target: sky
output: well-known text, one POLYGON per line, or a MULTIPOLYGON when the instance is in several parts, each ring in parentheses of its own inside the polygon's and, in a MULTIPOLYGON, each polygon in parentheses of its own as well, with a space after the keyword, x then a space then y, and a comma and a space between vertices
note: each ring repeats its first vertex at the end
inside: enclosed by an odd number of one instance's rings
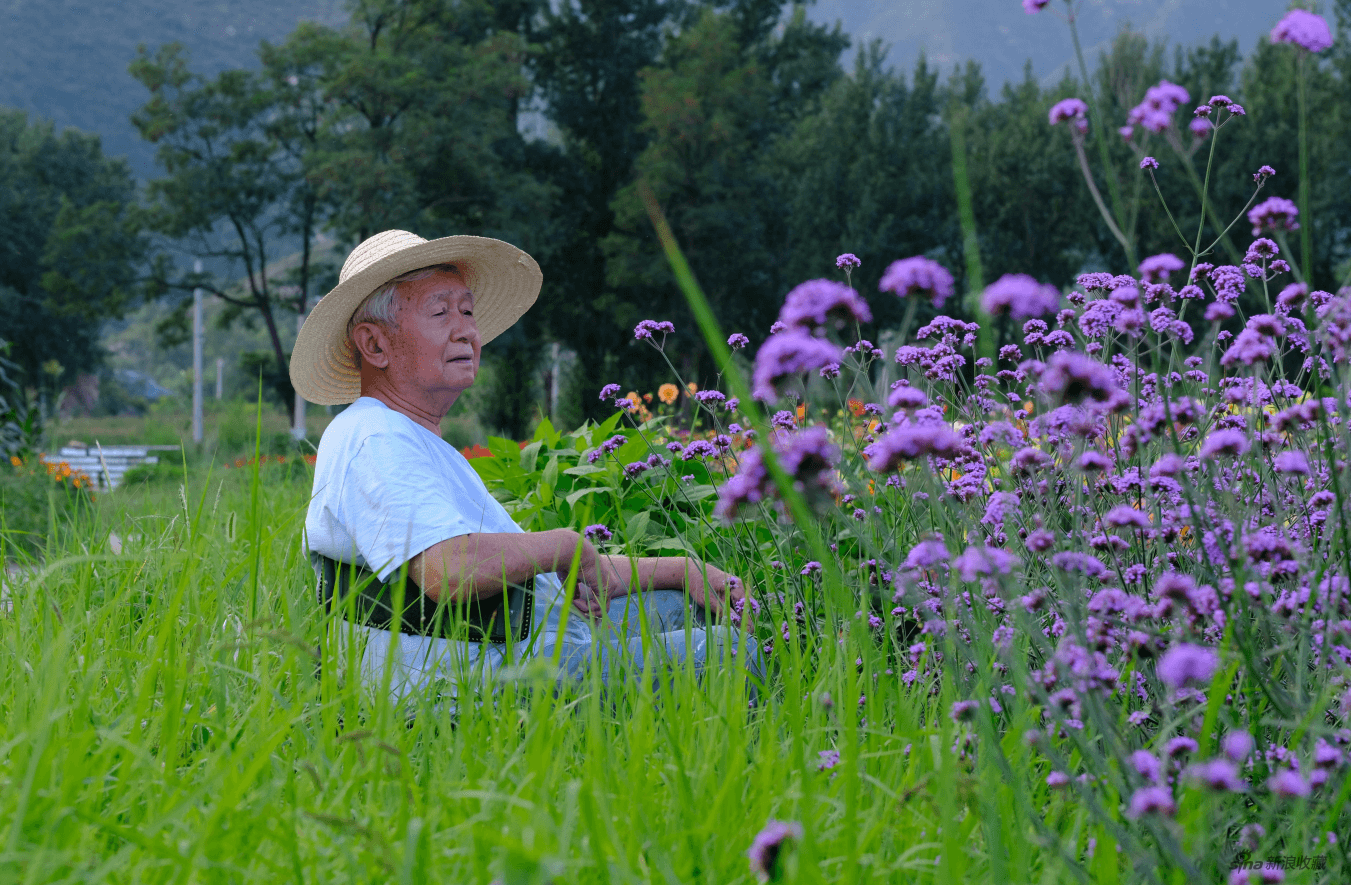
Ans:
MULTIPOLYGON (((1022 78, 1024 66, 1029 60, 1038 79, 1057 79, 1074 57, 1062 0, 1055 0, 1038 14, 1028 15, 1019 0, 817 0, 807 15, 822 24, 840 21, 858 45, 879 38, 891 47, 889 61, 904 69, 912 69, 921 52, 937 67, 945 72, 973 57, 981 62, 993 94, 1004 81, 1022 78)), ((1089 66, 1125 23, 1154 40, 1164 39, 1175 45, 1194 45, 1218 34, 1224 40, 1237 38, 1245 55, 1255 46, 1260 35, 1268 33, 1288 8, 1286 0, 1077 0, 1076 11, 1077 24, 1089 66)))
MULTIPOLYGON (((336 24, 344 20, 342 0, 0 0, 0 106, 16 107, 55 121, 58 127, 72 126, 101 134, 107 153, 127 156, 136 174, 143 178, 154 174, 153 148, 141 140, 127 118, 147 98, 144 90, 126 71, 138 44, 180 41, 188 47, 196 69, 211 73, 230 67, 254 66, 259 40, 280 41, 301 19, 336 24)), ((807 13, 814 21, 838 22, 858 41, 880 39, 890 46, 890 62, 910 70, 921 52, 944 72, 971 57, 981 61, 993 95, 1004 80, 1020 78, 1029 58, 1039 79, 1056 79, 1073 56, 1061 0, 1036 15, 1024 14, 1019 0, 817 0, 807 13)), ((1151 37, 1189 45, 1216 35, 1237 39, 1246 54, 1286 11, 1286 0, 1077 0, 1080 30, 1090 62, 1121 25, 1128 22, 1151 37)))

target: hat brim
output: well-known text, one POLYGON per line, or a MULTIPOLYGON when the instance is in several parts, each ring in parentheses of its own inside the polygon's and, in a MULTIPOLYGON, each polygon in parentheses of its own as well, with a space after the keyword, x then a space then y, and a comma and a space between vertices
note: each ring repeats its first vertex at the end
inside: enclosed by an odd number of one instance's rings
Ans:
POLYGON ((496 239, 462 235, 421 242, 385 256, 342 282, 316 303, 300 329, 290 361, 289 373, 294 389, 306 401, 320 405, 350 404, 360 396, 360 373, 346 328, 361 302, 383 284, 405 273, 440 264, 454 264, 460 268, 468 288, 474 295, 474 313, 482 343, 486 343, 506 331, 535 303, 542 285, 542 272, 532 257, 515 246, 496 239))

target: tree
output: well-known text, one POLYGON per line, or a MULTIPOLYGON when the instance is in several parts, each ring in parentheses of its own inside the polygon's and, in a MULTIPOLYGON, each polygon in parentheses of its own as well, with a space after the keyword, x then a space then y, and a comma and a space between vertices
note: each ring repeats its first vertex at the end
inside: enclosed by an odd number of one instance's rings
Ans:
MULTIPOLYGON (((848 43, 839 33, 808 23, 800 7, 778 38, 760 28, 749 29, 761 42, 746 46, 739 38, 749 31, 735 13, 703 9, 697 21, 668 42, 661 63, 641 72, 644 127, 651 139, 636 163, 637 177, 652 188, 718 317, 732 331, 766 332, 787 286, 782 269, 791 250, 778 182, 771 164, 772 146, 803 116, 815 111, 827 86, 839 77, 838 56, 848 43)), ((621 189, 614 202, 615 230, 603 240, 609 282, 616 290, 643 294, 617 304, 616 316, 629 328, 641 317, 677 320, 676 344, 686 376, 696 380, 712 367, 700 364, 701 338, 670 275, 635 184, 621 189)))
POLYGON ((189 72, 187 53, 175 43, 151 53, 142 47, 130 71, 150 92, 150 100, 131 118, 144 138, 158 145, 157 158, 167 175, 148 184, 153 227, 189 256, 228 268, 227 274, 184 272, 162 256, 156 269, 158 283, 177 297, 176 324, 162 327, 162 334, 182 334, 191 289, 200 287, 229 305, 228 322, 250 311, 264 322, 278 371, 267 379, 289 408, 293 402, 278 312, 294 304, 294 293, 283 290, 268 268, 293 223, 286 210, 293 190, 304 181, 298 169, 281 159, 267 129, 274 98, 255 72, 228 70, 211 79, 189 72))
POLYGON ((60 385, 95 367, 102 358, 97 337, 102 320, 119 316, 142 295, 140 271, 148 249, 131 172, 124 160, 103 157, 99 137, 71 130, 57 134, 51 122, 30 122, 23 112, 0 110, 0 265, 0 338, 10 342, 9 358, 17 366, 16 375, 27 386, 60 385))

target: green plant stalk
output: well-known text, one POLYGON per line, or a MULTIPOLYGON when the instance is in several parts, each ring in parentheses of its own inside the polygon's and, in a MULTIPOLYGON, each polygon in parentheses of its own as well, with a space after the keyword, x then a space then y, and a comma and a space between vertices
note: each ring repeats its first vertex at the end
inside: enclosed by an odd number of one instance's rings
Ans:
POLYGON ((733 393, 748 406, 745 411, 762 443, 760 447, 764 464, 783 498, 795 523, 804 534, 815 559, 840 580, 838 564, 825 545, 809 507, 789 476, 784 472, 768 442, 772 437, 772 430, 759 407, 750 404, 755 403, 750 387, 740 372, 736 371, 731 361, 731 354, 711 309, 668 224, 654 194, 645 182, 639 182, 639 191, 677 282, 688 303, 716 363, 728 367, 726 377, 733 393))
MULTIPOLYGON (((962 107, 955 110, 949 125, 955 192, 958 205, 959 220, 963 231, 963 251, 968 282, 967 307, 978 319, 977 347, 980 354, 994 361, 996 350, 992 318, 981 309, 980 294, 984 289, 982 264, 972 195, 969 181, 965 140, 966 109, 962 107)), ((913 302, 908 308, 903 332, 908 332, 913 302)))
POLYGON ((1218 136, 1218 127, 1214 127, 1211 132, 1210 147, 1204 180, 1201 190, 1201 208, 1193 254, 1199 257, 1201 240, 1207 214, 1208 200, 1208 186, 1213 164, 1218 136))
POLYGON ((1299 207, 1302 218, 1300 227, 1301 235, 1301 256, 1304 273, 1312 286, 1312 247, 1311 190, 1309 168, 1310 163, 1308 137, 1306 84, 1307 80, 1306 65, 1307 51, 1297 49, 1298 115, 1299 159, 1300 167, 1299 196, 1299 207))
MULTIPOLYGON (((1100 110, 1090 75, 1087 68, 1078 33, 1072 3, 1066 2, 1069 9, 1068 22, 1077 61, 1083 80, 1088 103, 1093 124, 1097 132, 1100 157, 1112 205, 1113 214, 1118 219, 1124 218, 1117 181, 1112 172, 1112 167, 1107 144, 1105 120, 1100 110)), ((1126 246, 1126 256, 1129 267, 1135 267, 1138 263, 1133 242, 1128 239, 1126 246)))

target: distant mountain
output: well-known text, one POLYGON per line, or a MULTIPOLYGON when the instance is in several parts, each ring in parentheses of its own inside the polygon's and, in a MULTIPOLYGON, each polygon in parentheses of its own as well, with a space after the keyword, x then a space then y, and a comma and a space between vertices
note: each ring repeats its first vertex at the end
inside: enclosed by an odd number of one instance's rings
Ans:
POLYGON ((145 89, 126 72, 140 42, 152 46, 178 40, 190 50, 194 70, 213 73, 233 67, 257 66, 256 50, 261 39, 280 40, 304 19, 337 24, 346 19, 342 0, 57 0, 0 0, 0 106, 16 107, 55 121, 58 127, 72 126, 102 135, 106 153, 127 156, 140 177, 154 176, 153 147, 143 142, 129 121, 129 115, 147 99, 145 89))
MULTIPOLYGON (((145 99, 144 89, 126 73, 137 45, 180 41, 190 49, 195 69, 208 72, 255 65, 259 40, 280 40, 304 19, 336 24, 346 17, 341 0, 0 0, 0 103, 102 135, 106 152, 127 156, 138 176, 154 175, 153 149, 139 138, 127 117, 145 99)), ((1057 1, 1036 16, 1025 15, 1018 0, 820 0, 808 11, 814 21, 839 22, 857 42, 880 38, 891 46, 891 62, 909 70, 921 51, 944 72, 968 58, 980 60, 994 92, 1003 80, 1019 78, 1029 58, 1038 77, 1056 76, 1073 57, 1067 29, 1055 16, 1062 5, 1057 1)), ((1245 52, 1278 20, 1286 5, 1284 0, 1081 0, 1080 28, 1090 59, 1126 20, 1152 37, 1188 45, 1216 35, 1239 39, 1245 52)))

